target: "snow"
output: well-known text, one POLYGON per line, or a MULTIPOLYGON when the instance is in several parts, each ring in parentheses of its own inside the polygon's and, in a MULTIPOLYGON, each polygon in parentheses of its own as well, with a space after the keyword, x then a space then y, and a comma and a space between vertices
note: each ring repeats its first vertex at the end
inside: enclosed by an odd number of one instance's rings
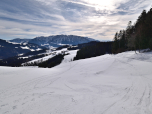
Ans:
POLYGON ((62 63, 65 63, 73 61, 74 57, 75 57, 78 50, 73 50, 71 51, 66 52, 70 55, 68 55, 64 56, 64 61, 63 59, 62 63))
POLYGON ((21 56, 25 54, 23 52, 22 54, 18 54, 18 56, 21 56))
POLYGON ((63 45, 67 45, 69 44, 65 44, 60 43, 57 45, 65 46, 63 45))
POLYGON ((41 46, 45 46, 50 44, 41 44, 41 46))
POLYGON ((5 41, 12 44, 20 44, 21 46, 21 43, 12 42, 7 40, 5 41))
POLYGON ((25 59, 30 57, 31 56, 28 56, 24 57, 20 57, 17 59, 25 59))
POLYGON ((27 43, 23 43, 23 45, 27 45, 27 43))
POLYGON ((30 49, 30 48, 26 46, 25 47, 19 46, 23 49, 30 49))
POLYGON ((28 49, 31 51, 36 51, 33 49, 28 49))
POLYGON ((39 48, 37 49, 35 50, 37 51, 41 50, 43 49, 39 48))
POLYGON ((19 68, 4 67, 0 67, 0 114, 152 114, 152 52, 135 54, 135 52, 130 51, 114 55, 109 55, 107 54, 102 56, 86 59, 85 60, 71 61, 70 62, 71 58, 75 56, 75 52, 69 52, 72 54, 65 56, 65 57, 61 64, 57 66, 50 69, 21 67, 19 68))
POLYGON ((31 61, 27 62, 29 63, 34 62, 38 62, 38 63, 46 61, 51 58, 55 56, 51 54, 51 55, 46 56, 41 58, 35 59, 31 61))
MULTIPOLYGON (((22 49, 27 49, 31 51, 36 51, 33 49, 31 49, 27 46, 24 47, 20 46, 22 49)), ((38 50, 40 50, 39 47, 38 50)))
MULTIPOLYGON (((34 60, 27 62, 29 63, 34 62, 38 62, 38 63, 46 61, 51 58, 54 57, 54 56, 59 54, 64 51, 67 51, 67 48, 63 48, 63 49, 51 52, 53 51, 49 50, 48 50, 46 54, 50 54, 49 55, 41 58, 35 59, 34 60)), ((74 52, 75 54, 75 51, 74 52)), ((73 56, 73 53, 72 54, 73 56)))

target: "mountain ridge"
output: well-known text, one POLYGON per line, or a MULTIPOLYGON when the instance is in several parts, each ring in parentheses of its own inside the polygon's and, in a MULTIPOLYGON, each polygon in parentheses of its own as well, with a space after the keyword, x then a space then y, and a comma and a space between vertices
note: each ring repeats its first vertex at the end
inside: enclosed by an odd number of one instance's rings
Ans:
POLYGON ((11 41, 9 42, 20 43, 29 43, 27 42, 31 40, 32 39, 20 38, 16 38, 8 41, 11 41))
POLYGON ((68 45, 66 44, 71 45, 75 45, 79 44, 86 43, 93 41, 99 41, 91 38, 79 36, 73 35, 53 35, 51 36, 42 36, 36 37, 32 39, 24 39, 16 38, 12 40, 8 40, 11 42, 18 43, 31 43, 36 44, 40 46, 44 46, 48 48, 51 47, 59 47, 63 45, 68 45))

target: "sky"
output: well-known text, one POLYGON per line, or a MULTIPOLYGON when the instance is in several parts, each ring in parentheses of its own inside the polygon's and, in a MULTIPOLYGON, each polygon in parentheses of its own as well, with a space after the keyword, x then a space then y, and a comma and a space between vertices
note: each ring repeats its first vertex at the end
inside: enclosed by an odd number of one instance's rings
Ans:
POLYGON ((147 11, 151 8, 152 4, 152 0, 0 0, 0 39, 4 39, 7 40, 15 38, 34 38, 38 36, 43 36, 58 35, 62 34, 67 35, 74 35, 83 36, 100 40, 112 40, 116 32, 126 28, 129 21, 131 21, 134 23, 143 10, 146 9, 147 11))

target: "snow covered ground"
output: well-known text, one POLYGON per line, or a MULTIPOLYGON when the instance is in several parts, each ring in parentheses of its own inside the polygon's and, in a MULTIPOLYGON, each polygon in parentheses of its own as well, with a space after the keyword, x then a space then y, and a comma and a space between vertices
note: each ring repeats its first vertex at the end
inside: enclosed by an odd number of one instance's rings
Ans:
POLYGON ((133 52, 127 52, 116 55, 105 55, 97 57, 78 61, 68 62, 71 59, 69 55, 65 57, 65 60, 59 65, 51 69, 22 67, 20 68, 0 67, 0 114, 152 114, 152 53, 146 53, 136 54, 133 52))
MULTIPOLYGON (((74 57, 75 57, 78 50, 69 50, 71 51, 67 50, 67 48, 65 48, 60 50, 54 51, 52 53, 52 51, 45 53, 42 54, 49 54, 49 55, 44 57, 32 60, 27 63, 35 62, 40 63, 46 61, 51 58, 57 55, 63 53, 61 52, 65 52, 65 54, 70 54, 66 56, 65 55, 63 62, 64 64, 64 62, 68 62, 72 61, 74 57)), ((31 57, 29 56, 27 57, 18 57, 21 58, 26 58, 31 57)), ((24 64, 25 63, 21 64, 24 65, 24 64)))
MULTIPOLYGON (((57 50, 57 51, 53 51, 53 52, 49 50, 46 53, 43 53, 43 54, 50 54, 48 56, 45 56, 46 57, 38 58, 38 59, 34 59, 35 60, 29 61, 28 63, 31 63, 31 62, 37 62, 40 63, 41 62, 47 61, 49 59, 57 55, 62 53, 63 51, 66 52, 66 51, 70 53, 70 52, 73 52, 73 51, 68 51, 67 48, 64 48, 65 49, 57 50)), ((75 54, 77 53, 74 50, 75 54)), ((26 57, 22 57, 22 58, 26 58, 26 57)), ((20 58, 21 58, 21 57, 20 58)), ((28 58, 28 57, 27 58, 28 58)))

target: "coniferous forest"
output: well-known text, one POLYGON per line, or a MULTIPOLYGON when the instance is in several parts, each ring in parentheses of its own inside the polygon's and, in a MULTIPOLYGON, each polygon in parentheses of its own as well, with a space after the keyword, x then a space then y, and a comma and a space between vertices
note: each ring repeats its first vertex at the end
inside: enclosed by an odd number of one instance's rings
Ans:
POLYGON ((78 51, 76 57, 75 56, 74 60, 84 59, 98 56, 106 54, 111 54, 111 48, 112 42, 97 42, 91 45, 85 46, 78 51))
POLYGON ((129 50, 139 50, 139 53, 141 49, 145 49, 147 48, 152 49, 152 7, 147 13, 144 9, 134 24, 133 24, 130 20, 127 26, 126 30, 121 30, 115 34, 114 39, 114 41, 112 47, 112 52, 116 54, 117 53, 129 50))
POLYGON ((37 62, 25 63, 24 66, 37 66, 43 68, 51 68, 60 64, 64 58, 64 56, 67 54, 59 54, 51 58, 46 61, 43 61, 39 63, 37 62))

